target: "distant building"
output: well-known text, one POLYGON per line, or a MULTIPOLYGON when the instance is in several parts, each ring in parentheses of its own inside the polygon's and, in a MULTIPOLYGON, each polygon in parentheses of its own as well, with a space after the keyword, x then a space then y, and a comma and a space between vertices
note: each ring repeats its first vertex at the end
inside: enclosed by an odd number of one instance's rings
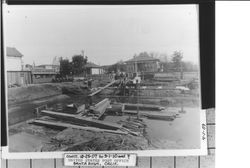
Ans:
POLYGON ((22 57, 23 59, 23 54, 20 53, 16 48, 12 47, 7 47, 6 50, 6 56, 5 67, 7 71, 22 71, 23 69, 23 64, 22 57))
POLYGON ((126 71, 129 73, 137 73, 135 72, 142 73, 140 72, 147 73, 158 72, 160 68, 160 60, 152 57, 146 56, 137 56, 125 62, 126 64, 126 71))
POLYGON ((49 71, 49 69, 54 70, 54 71, 59 73, 60 69, 60 65, 44 64, 43 65, 35 66, 38 68, 48 69, 49 71))
POLYGON ((91 62, 88 62, 85 66, 87 75, 103 74, 104 72, 103 68, 102 67, 91 62))
POLYGON ((33 82, 36 83, 42 83, 51 82, 56 76, 59 72, 59 66, 55 65, 45 64, 44 65, 40 65, 38 66, 32 67, 31 72, 32 72, 33 82))

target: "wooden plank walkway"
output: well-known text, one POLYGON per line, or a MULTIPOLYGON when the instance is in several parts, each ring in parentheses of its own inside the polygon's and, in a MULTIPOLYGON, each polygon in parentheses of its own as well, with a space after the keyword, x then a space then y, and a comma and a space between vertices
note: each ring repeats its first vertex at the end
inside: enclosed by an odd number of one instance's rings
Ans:
POLYGON ((96 91, 88 95, 90 97, 91 97, 97 94, 106 88, 114 84, 115 82, 116 84, 116 80, 115 80, 111 82, 110 83, 103 87, 102 87, 96 91))

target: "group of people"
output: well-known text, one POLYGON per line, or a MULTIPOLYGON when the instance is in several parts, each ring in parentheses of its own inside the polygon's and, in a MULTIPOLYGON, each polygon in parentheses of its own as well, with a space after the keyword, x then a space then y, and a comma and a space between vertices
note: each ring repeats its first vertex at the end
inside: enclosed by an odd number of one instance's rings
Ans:
POLYGON ((114 80, 121 80, 126 81, 128 78, 128 73, 124 72, 119 72, 121 71, 116 72, 116 73, 113 71, 110 76, 111 79, 114 80))

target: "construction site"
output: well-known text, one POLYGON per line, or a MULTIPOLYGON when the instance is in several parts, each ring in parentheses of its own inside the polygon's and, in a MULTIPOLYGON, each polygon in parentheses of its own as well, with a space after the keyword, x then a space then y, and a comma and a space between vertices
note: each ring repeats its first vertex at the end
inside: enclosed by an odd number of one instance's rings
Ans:
POLYGON ((9 88, 8 93, 9 146, 9 152, 60 151, 97 151, 120 150, 142 150, 165 149, 192 149, 200 147, 199 140, 199 113, 200 101, 199 86, 195 75, 187 75, 181 80, 168 75, 155 76, 154 78, 147 79, 137 76, 133 78, 127 78, 127 77, 112 79, 107 75, 102 74, 91 78, 69 82, 55 83, 48 83, 36 85, 32 85, 15 88, 9 88))

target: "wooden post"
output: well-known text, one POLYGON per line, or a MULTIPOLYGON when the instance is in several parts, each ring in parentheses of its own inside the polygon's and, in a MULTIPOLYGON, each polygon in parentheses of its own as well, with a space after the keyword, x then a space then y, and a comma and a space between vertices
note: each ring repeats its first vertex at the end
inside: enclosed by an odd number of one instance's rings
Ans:
POLYGON ((136 83, 137 87, 136 85, 137 91, 137 119, 139 119, 139 104, 138 106, 139 102, 139 93, 140 87, 138 81, 136 81, 136 83))

